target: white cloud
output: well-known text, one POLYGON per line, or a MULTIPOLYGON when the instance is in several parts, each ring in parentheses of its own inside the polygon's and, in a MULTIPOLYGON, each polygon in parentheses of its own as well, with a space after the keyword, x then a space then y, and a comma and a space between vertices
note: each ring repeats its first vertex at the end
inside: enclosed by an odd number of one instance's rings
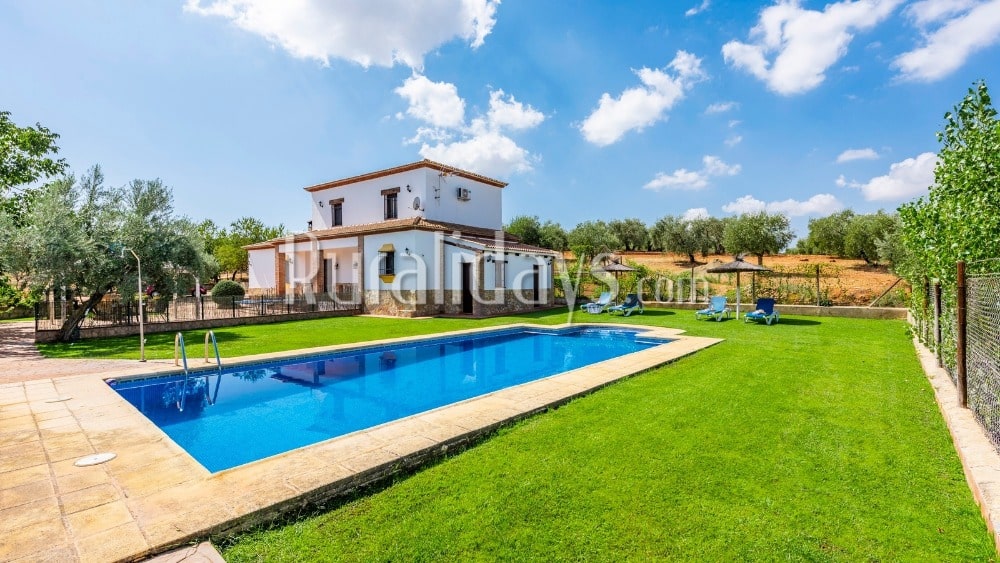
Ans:
POLYGON ((892 64, 899 70, 902 78, 911 80, 930 82, 944 77, 961 67, 969 56, 976 52, 1000 42, 1000 0, 992 0, 972 6, 969 2, 917 2, 908 11, 916 24, 922 28, 946 20, 933 31, 924 31, 924 46, 899 55, 892 64))
POLYGON ((737 145, 742 142, 743 138, 741 135, 733 135, 725 140, 723 143, 730 147, 733 147, 737 145))
POLYGON ((405 113, 411 116, 424 121, 436 127, 456 127, 464 124, 465 101, 459 97, 457 89, 454 84, 443 82, 433 82, 422 75, 414 74, 403 82, 402 86, 396 88, 394 92, 408 101, 409 106, 405 113))
POLYGON ((701 59, 679 50, 669 66, 675 71, 673 76, 662 70, 645 68, 635 71, 643 85, 624 90, 617 98, 613 98, 607 93, 603 94, 596 109, 582 123, 580 130, 586 140, 599 146, 606 146, 617 142, 627 132, 633 130, 639 131, 665 118, 665 112, 674 106, 694 84, 705 76, 701 68, 701 59))
POLYGON ((923 194, 927 192, 929 187, 934 183, 934 171, 937 161, 937 155, 930 152, 925 152, 913 158, 909 158, 891 165, 888 174, 876 177, 864 184, 853 182, 846 182, 842 175, 837 181, 838 185, 844 185, 861 190, 866 200, 893 201, 904 201, 923 194))
POLYGON ((849 185, 844 175, 842 174, 838 176, 839 177, 835 180, 835 184, 839 187, 845 187, 849 185))
POLYGON ((740 120, 730 120, 728 124, 729 128, 733 128, 741 124, 743 122, 740 120))
POLYGON ((706 114, 715 114, 727 112, 739 106, 736 102, 728 101, 724 102, 714 103, 708 106, 705 111, 706 114))
POLYGON ((693 7, 689 9, 685 12, 685 16, 693 16, 709 8, 710 4, 710 0, 703 0, 700 5, 693 7))
POLYGON ((646 189, 658 191, 664 188, 688 190, 699 190, 708 186, 710 177, 727 176, 733 176, 739 174, 742 166, 727 164, 717 157, 712 155, 707 155, 702 158, 703 168, 698 171, 690 171, 684 168, 679 169, 669 174, 662 172, 658 173, 653 179, 643 186, 646 189))
POLYGON ((681 216, 682 220, 688 221, 692 220, 708 218, 711 216, 706 208, 693 208, 688 210, 681 216))
POLYGON ((844 208, 843 204, 832 194, 818 194, 804 201, 790 199, 766 203, 749 195, 743 196, 734 201, 722 206, 723 211, 736 214, 753 213, 764 211, 775 214, 780 213, 790 216, 816 215, 821 216, 836 212, 844 208))
POLYGON ((823 11, 803 9, 796 0, 779 0, 776 4, 763 10, 756 26, 750 30, 751 44, 733 40, 723 45, 722 52, 727 63, 736 68, 742 68, 767 84, 771 90, 784 95, 801 93, 817 87, 825 78, 825 71, 839 60, 846 52, 855 32, 868 30, 886 18, 901 0, 846 0, 826 5, 823 11))
POLYGON ((861 149, 849 149, 842 152, 837 158, 837 163, 843 163, 858 160, 872 160, 880 158, 875 150, 871 148, 865 148, 861 149))
POLYGON ((535 128, 545 119, 545 115, 531 106, 518 101, 500 89, 491 92, 488 112, 465 123, 465 100, 460 97, 454 84, 443 82, 433 82, 421 75, 414 74, 394 91, 409 103, 406 114, 427 123, 431 127, 418 127, 414 136, 404 141, 405 144, 420 144, 419 154, 424 157, 490 176, 506 177, 512 174, 530 171, 538 158, 519 146, 506 132, 535 128))
POLYGON ((708 186, 708 182, 707 175, 699 171, 688 171, 687 169, 681 168, 668 175, 662 172, 658 173, 654 179, 644 185, 644 188, 658 191, 663 188, 670 188, 694 190, 698 190, 708 186))
POLYGON ((516 101, 512 95, 504 100, 504 90, 497 90, 490 93, 490 108, 487 115, 487 119, 492 126, 498 128, 505 127, 515 130, 530 129, 541 123, 545 118, 544 114, 530 106, 525 106, 520 102, 516 101))
POLYGON ((704 170, 707 175, 712 176, 733 176, 739 174, 741 170, 740 164, 733 165, 729 165, 722 161, 719 157, 711 155, 705 155, 703 159, 704 170))
POLYGON ((425 54, 456 38, 467 40, 472 48, 480 47, 495 24, 499 0, 374 0, 366 2, 349 0, 186 0, 183 10, 200 15, 223 17, 245 30, 259 35, 289 52, 294 57, 318 60, 327 65, 331 58, 349 60, 366 67, 374 65, 389 67, 399 63, 418 69, 422 67, 425 54))
POLYGON ((913 20, 915 24, 921 27, 925 27, 929 25, 962 13, 975 4, 974 0, 922 0, 913 3, 906 8, 906 12, 913 20))
POLYGON ((486 131, 452 143, 439 143, 433 146, 424 144, 418 153, 425 158, 445 163, 489 176, 507 176, 513 173, 522 173, 532 170, 532 162, 536 159, 509 137, 497 131, 486 131))

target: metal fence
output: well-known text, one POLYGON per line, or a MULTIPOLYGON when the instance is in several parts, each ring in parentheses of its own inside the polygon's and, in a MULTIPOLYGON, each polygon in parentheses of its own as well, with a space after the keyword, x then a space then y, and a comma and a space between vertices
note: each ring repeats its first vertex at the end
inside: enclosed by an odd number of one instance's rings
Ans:
POLYGON ((983 271, 984 264, 993 261, 981 261, 972 265, 971 273, 966 274, 964 262, 956 267, 956 280, 945 283, 929 279, 919 291, 914 291, 911 306, 915 332, 918 338, 936 354, 940 366, 946 369, 958 390, 960 404, 969 407, 996 448, 1000 451, 1000 272, 983 271))
MULTIPOLYGON (((157 296, 144 299, 142 309, 143 324, 147 324, 294 314, 298 313, 360 310, 360 296, 355 286, 338 286, 336 294, 322 293, 318 294, 304 293, 280 295, 273 291, 238 297, 188 296, 157 296)), ((135 298, 129 299, 113 294, 103 296, 100 302, 93 306, 79 326, 82 329, 139 325, 139 303, 135 298)), ((66 318, 79 308, 88 304, 71 296, 67 299, 52 300, 35 304, 35 330, 59 330, 66 318)))
POLYGON ((996 447, 1000 447, 1000 273, 970 274, 966 279, 965 363, 967 403, 986 430, 988 435, 996 447))

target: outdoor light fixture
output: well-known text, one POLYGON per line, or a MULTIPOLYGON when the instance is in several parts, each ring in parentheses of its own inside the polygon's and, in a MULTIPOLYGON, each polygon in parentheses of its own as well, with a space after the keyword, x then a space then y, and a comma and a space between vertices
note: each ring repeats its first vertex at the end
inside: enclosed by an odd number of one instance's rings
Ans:
POLYGON ((408 192, 412 192, 411 186, 408 183, 406 186, 406 189, 408 192))
POLYGON ((142 301, 143 289, 141 275, 141 262, 139 256, 131 248, 123 247, 121 253, 121 257, 125 259, 125 251, 128 250, 137 261, 138 295, 137 293, 138 305, 139 333, 140 337, 140 362, 146 362, 144 345, 145 343, 144 332, 143 309, 143 299, 142 301))
POLYGON ((324 207, 324 205, 323 201, 319 200, 321 201, 318 201, 318 206, 320 207, 324 207))

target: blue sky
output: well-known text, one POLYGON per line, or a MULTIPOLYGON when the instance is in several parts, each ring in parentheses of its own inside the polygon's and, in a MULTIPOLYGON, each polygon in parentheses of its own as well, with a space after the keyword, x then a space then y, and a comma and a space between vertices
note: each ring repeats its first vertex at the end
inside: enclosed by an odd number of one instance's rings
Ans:
POLYGON ((637 217, 650 224, 666 214, 725 216, 760 208, 788 213, 801 234, 809 219, 847 208, 860 212, 890 209, 927 191, 944 115, 978 78, 1000 89, 1000 0, 862 0, 835 2, 731 2, 708 0, 613 2, 506 0, 311 0, 0 1, 0 105, 19 124, 39 122, 61 134, 61 153, 77 173, 100 163, 110 184, 158 176, 174 189, 176 210, 197 220, 210 218, 223 225, 244 214, 301 231, 309 217, 309 199, 301 187, 428 157, 505 180, 504 218, 530 213, 571 227, 584 220, 637 217))

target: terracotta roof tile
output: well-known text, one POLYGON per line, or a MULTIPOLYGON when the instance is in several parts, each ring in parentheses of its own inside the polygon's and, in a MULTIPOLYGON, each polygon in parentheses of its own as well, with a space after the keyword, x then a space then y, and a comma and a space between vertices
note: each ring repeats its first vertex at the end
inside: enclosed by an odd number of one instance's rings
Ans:
POLYGON ((449 174, 480 182, 500 188, 507 187, 507 183, 472 172, 426 159, 421 161, 341 179, 306 187, 304 191, 313 192, 379 178, 403 172, 424 168, 428 168, 449 174))
MULTIPOLYGON (((414 229, 429 231, 440 231, 448 234, 457 233, 457 237, 494 249, 498 247, 495 230, 452 223, 430 221, 420 217, 391 220, 372 223, 336 227, 294 234, 245 246, 246 250, 252 250, 272 248, 287 241, 302 242, 315 239, 322 240, 369 234, 392 232, 414 229)), ((503 246, 506 250, 540 253, 555 253, 550 250, 520 243, 519 239, 508 233, 501 231, 503 246)))

